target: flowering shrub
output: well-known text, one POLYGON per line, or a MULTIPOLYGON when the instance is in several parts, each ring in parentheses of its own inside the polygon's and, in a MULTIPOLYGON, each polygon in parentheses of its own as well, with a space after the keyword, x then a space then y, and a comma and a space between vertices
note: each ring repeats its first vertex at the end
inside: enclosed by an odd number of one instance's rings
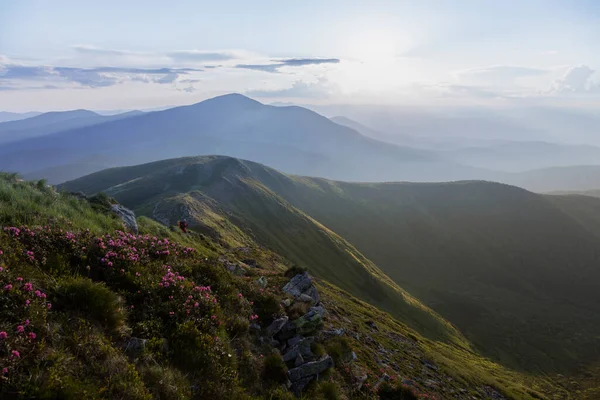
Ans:
POLYGON ((48 301, 46 293, 31 282, 16 274, 2 262, 3 255, 0 255, 0 313, 1 317, 0 322, 0 381, 9 379, 11 375, 17 373, 25 367, 31 359, 35 357, 41 348, 40 342, 46 334, 45 328, 48 310, 52 307, 48 301))

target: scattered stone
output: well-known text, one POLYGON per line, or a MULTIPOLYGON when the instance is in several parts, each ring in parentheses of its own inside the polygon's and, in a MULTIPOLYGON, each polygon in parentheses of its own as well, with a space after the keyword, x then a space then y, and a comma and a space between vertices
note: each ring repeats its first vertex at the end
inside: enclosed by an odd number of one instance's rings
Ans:
POLYGON ((297 396, 300 396, 305 387, 315 378, 314 376, 310 376, 305 378, 300 379, 297 381, 292 383, 289 389, 290 390, 297 396))
POLYGON ((345 331, 345 329, 341 328, 337 329, 333 329, 327 330, 322 332, 322 335, 326 337, 331 337, 340 336, 344 335, 345 331))
POLYGON ((284 362, 290 362, 296 359, 298 355, 301 355, 303 359, 309 359, 314 358, 314 354, 312 352, 311 347, 314 342, 314 337, 308 337, 310 338, 305 338, 300 341, 296 344, 290 347, 288 351, 282 357, 284 362))
POLYGON ((125 349, 126 351, 130 351, 137 352, 142 351, 146 348, 147 339, 143 339, 135 337, 131 337, 126 341, 125 345, 125 349))
POLYGON ((293 321, 297 333, 303 335, 308 335, 316 333, 316 331, 322 327, 322 320, 325 313, 324 308, 320 307, 312 307, 306 314, 299 318, 293 321))
POLYGON ((489 386, 484 386, 483 385, 482 390, 486 398, 494 400, 505 400, 507 399, 504 395, 494 388, 489 386))
POLYGON ((273 321, 267 328, 267 336, 271 337, 277 334, 288 322, 288 317, 284 316, 273 321))
POLYGON ((353 362, 358 359, 358 357, 354 351, 353 350, 350 354, 350 357, 348 361, 346 362, 353 362))
POLYGON ((439 383, 438 381, 431 379, 427 379, 426 381, 425 379, 424 385, 430 388, 434 389, 438 387, 439 383))
POLYGON ((402 385, 403 385, 416 388, 418 387, 417 383, 413 380, 409 379, 404 379, 401 381, 402 385))
POLYGON ((356 387, 357 390, 360 390, 362 387, 364 383, 368 378, 368 375, 366 374, 363 375, 358 377, 356 377, 357 382, 356 387))
POLYGON ((305 291, 309 289, 312 285, 312 280, 308 273, 304 272, 295 276, 283 287, 283 291, 293 296, 293 297, 297 298, 305 291))
POLYGON ((288 376, 292 383, 299 381, 308 377, 315 377, 328 369, 334 367, 333 359, 329 356, 326 356, 319 361, 309 362, 301 366, 288 370, 288 376))
POLYGON ((290 307, 292 303, 292 300, 288 298, 285 299, 281 301, 281 305, 286 308, 290 307))
POLYGON ((253 323, 249 325, 250 329, 256 330, 260 330, 261 328, 261 326, 260 325, 256 323, 253 323))
POLYGON ((268 283, 267 279, 263 276, 262 276, 255 282, 263 289, 265 289, 267 287, 268 283))
POLYGON ((372 329, 378 331, 378 328, 375 322, 371 320, 369 321, 367 321, 366 324, 372 329))
POLYGON ((313 303, 313 298, 306 294, 302 293, 297 299, 298 301, 306 303, 313 303))
POLYGON ((314 304, 318 304, 320 301, 320 296, 318 292, 318 291, 314 285, 311 285, 303 294, 307 295, 307 296, 311 297, 312 300, 314 304))
POLYGON ((296 345, 297 344, 302 340, 305 338, 301 337, 303 336, 297 335, 287 341, 287 345, 291 347, 296 345))
POLYGON ((440 368, 431 361, 429 360, 424 360, 422 361, 425 367, 435 371, 438 371, 439 369, 440 368))
POLYGON ((386 382, 390 381, 391 378, 390 377, 388 374, 384 373, 373 387, 373 390, 376 392, 383 383, 386 382))
POLYGON ((138 234, 138 225, 136 219, 135 213, 131 210, 119 204, 111 205, 111 211, 115 213, 123 222, 126 227, 134 234, 138 234))
POLYGON ((241 261, 243 262, 243 263, 252 268, 257 268, 257 261, 253 259, 245 259, 241 261))

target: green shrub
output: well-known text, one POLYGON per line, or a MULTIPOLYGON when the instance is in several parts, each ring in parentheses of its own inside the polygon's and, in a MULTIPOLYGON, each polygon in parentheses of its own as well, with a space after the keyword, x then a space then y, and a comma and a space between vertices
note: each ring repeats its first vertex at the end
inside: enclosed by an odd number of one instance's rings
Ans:
POLYGON ((318 385, 317 392, 326 400, 337 400, 341 399, 339 386, 334 382, 323 382, 318 385))
POLYGON ((319 358, 320 358, 328 353, 327 352, 324 346, 318 343, 314 342, 311 345, 311 352, 316 356, 319 358))
POLYGON ((288 278, 291 278, 299 274, 301 274, 307 271, 307 269, 306 268, 295 265, 293 265, 284 272, 284 276, 288 278))
POLYGON ((395 387, 387 383, 382 385, 378 391, 379 399, 382 400, 418 400, 418 398, 410 388, 400 385, 395 387))
POLYGON ((343 337, 335 337, 328 341, 327 341, 325 345, 327 353, 331 356, 337 366, 341 362, 345 361, 350 355, 352 348, 350 342, 347 338, 343 337))
POLYGON ((120 297, 109 289, 104 283, 94 283, 90 279, 82 277, 68 279, 62 282, 58 287, 56 291, 57 305, 59 309, 68 310, 78 312, 87 319, 90 319, 111 330, 116 330, 124 326, 126 315, 124 309, 124 305, 120 297))
POLYGON ((280 383, 286 382, 287 374, 287 368, 282 358, 279 354, 275 353, 265 357, 263 367, 263 379, 269 382, 280 383))
POLYGON ((168 400, 182 400, 191 398, 191 386, 183 374, 179 370, 158 365, 151 365, 149 366, 144 366, 140 368, 143 380, 147 388, 155 399, 168 400))

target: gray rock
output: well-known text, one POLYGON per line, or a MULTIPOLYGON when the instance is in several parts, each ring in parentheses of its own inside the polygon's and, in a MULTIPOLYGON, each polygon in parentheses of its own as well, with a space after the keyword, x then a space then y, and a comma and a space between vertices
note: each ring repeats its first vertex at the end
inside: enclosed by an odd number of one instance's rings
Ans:
POLYGON ((312 285, 303 293, 311 297, 314 303, 314 304, 318 304, 320 301, 320 297, 318 291, 314 285, 312 285))
POLYGON ((291 347, 294 346, 302 340, 305 338, 301 337, 303 336, 297 335, 287 341, 287 345, 291 347))
POLYGON ((345 331, 345 329, 341 328, 337 329, 333 329, 321 332, 323 333, 323 335, 331 337, 336 336, 340 336, 344 335, 345 331))
POLYGON ((433 370, 438 371, 439 369, 439 367, 432 362, 428 360, 423 360, 423 363, 425 367, 430 369, 433 370))
POLYGON ((255 282, 263 289, 265 289, 267 287, 268 283, 267 279, 263 276, 262 276, 255 282))
POLYGON ((312 352, 311 347, 314 342, 314 337, 308 337, 310 338, 305 338, 301 340, 296 344, 290 347, 287 352, 283 356, 284 363, 290 362, 296 359, 298 355, 301 355, 303 359, 309 359, 314 357, 314 354, 312 352))
POLYGON ((304 378, 292 383, 290 389, 295 395, 299 397, 304 389, 304 388, 316 377, 312 376, 310 377, 304 378))
POLYGON ((306 314, 299 318, 293 321, 297 333, 303 335, 308 335, 316 333, 322 326, 323 322, 322 321, 325 312, 324 308, 320 307, 312 307, 306 314))
POLYGON ((273 321, 267 328, 267 336, 271 337, 275 335, 280 332, 283 327, 288 323, 288 318, 289 317, 285 316, 280 318, 273 321))
POLYGON ((253 323, 249 325, 250 329, 256 330, 260 330, 261 328, 261 326, 260 325, 256 323, 253 323))
POLYGON ((294 362, 295 367, 298 367, 304 364, 305 362, 303 356, 302 358, 302 354, 298 353, 294 362))
POLYGON ((126 341, 125 346, 125 350, 127 351, 131 351, 138 352, 144 350, 146 346, 147 341, 148 340, 135 337, 131 337, 126 341))
POLYGON ((312 280, 308 273, 304 272, 295 276, 283 287, 283 291, 293 296, 293 297, 297 298, 304 292, 312 286, 312 280))
POLYGON ((314 301, 312 297, 304 293, 302 293, 297 299, 298 301, 306 303, 314 303, 314 301))
POLYGON ((356 385, 356 389, 359 390, 361 389, 364 383, 368 378, 368 376, 369 375, 365 374, 364 375, 356 377, 356 381, 357 381, 356 385))
POLYGON ((375 322, 373 321, 367 321, 366 323, 370 328, 374 330, 378 330, 378 328, 375 322))
POLYGON ((138 225, 136 219, 135 213, 131 210, 119 204, 111 205, 111 211, 115 213, 123 222, 128 229, 135 234, 138 234, 138 225))
POLYGON ((330 368, 334 367, 333 359, 329 356, 325 356, 325 357, 318 361, 310 362, 298 367, 289 370, 288 375, 289 379, 294 383, 303 379, 310 377, 315 377, 330 368))
POLYGON ((281 301, 281 305, 286 308, 290 307, 292 303, 292 300, 290 299, 285 299, 281 301))

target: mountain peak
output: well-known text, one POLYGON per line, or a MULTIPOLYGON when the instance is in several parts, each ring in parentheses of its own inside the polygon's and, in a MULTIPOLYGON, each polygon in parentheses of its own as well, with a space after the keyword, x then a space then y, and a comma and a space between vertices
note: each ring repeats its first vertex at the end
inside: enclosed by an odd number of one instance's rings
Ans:
POLYGON ((214 97, 203 101, 196 104, 217 104, 225 106, 263 106, 263 104, 255 100, 241 94, 237 93, 231 93, 223 95, 214 97))

